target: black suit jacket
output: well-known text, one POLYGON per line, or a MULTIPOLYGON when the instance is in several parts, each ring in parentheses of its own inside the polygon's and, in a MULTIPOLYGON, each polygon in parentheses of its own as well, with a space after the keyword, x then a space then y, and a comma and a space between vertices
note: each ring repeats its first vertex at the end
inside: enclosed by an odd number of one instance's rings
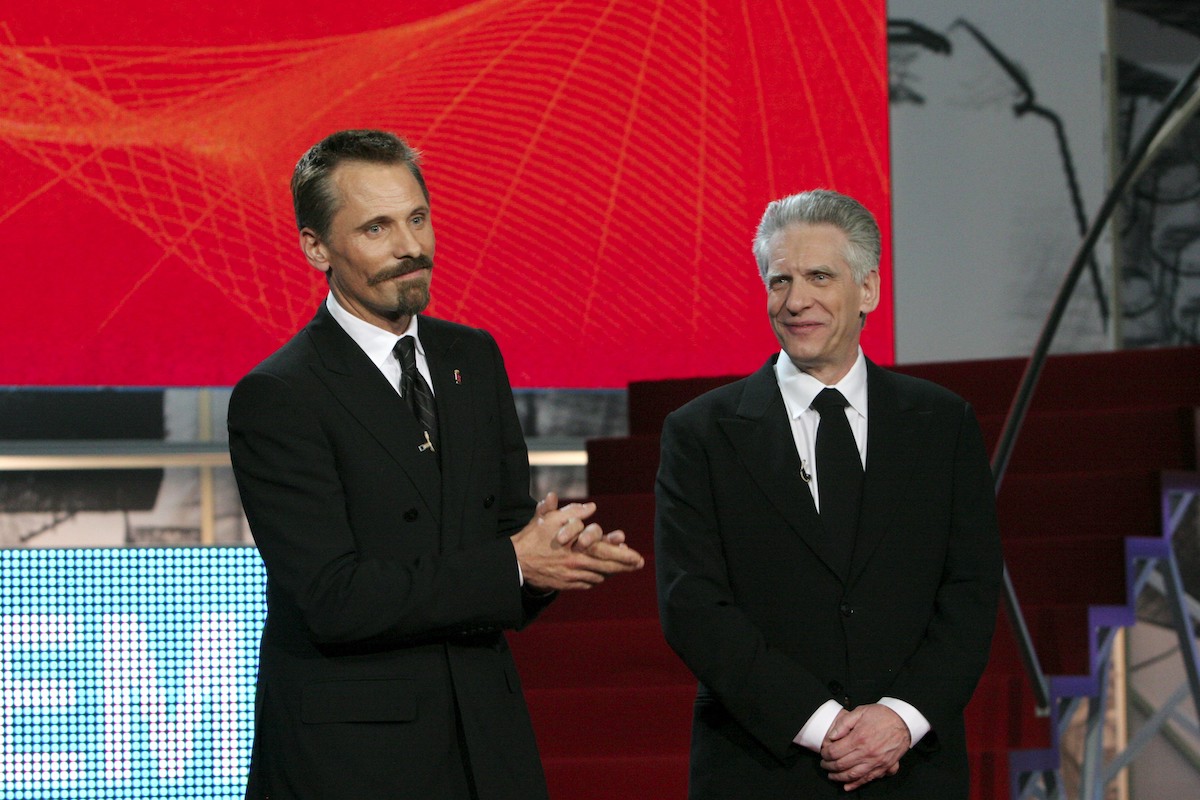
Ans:
POLYGON ((424 438, 404 401, 322 305, 311 324, 239 382, 231 398, 228 417, 232 460, 248 522, 267 569, 267 617, 261 644, 253 754, 247 798, 447 798, 463 763, 456 757, 455 710, 457 705, 480 798, 543 798, 545 783, 518 677, 503 633, 526 624, 548 602, 519 589, 518 566, 509 538, 532 517, 527 455, 502 357, 487 333, 423 316, 419 324, 439 410, 440 460, 418 449, 424 438))
POLYGON ((890 696, 909 702, 929 719, 933 730, 901 762, 901 772, 862 788, 857 797, 966 798, 968 779, 962 714, 987 660, 1002 568, 990 470, 978 425, 967 403, 938 386, 868 365, 868 440, 860 525, 849 573, 839 574, 825 552, 821 522, 806 484, 771 359, 754 375, 704 395, 669 416, 663 428, 661 467, 657 479, 656 562, 661 619, 667 639, 701 681, 694 710, 690 784, 691 798, 845 796, 819 766, 819 756, 792 743, 801 726, 821 704, 833 698, 849 708, 890 696))

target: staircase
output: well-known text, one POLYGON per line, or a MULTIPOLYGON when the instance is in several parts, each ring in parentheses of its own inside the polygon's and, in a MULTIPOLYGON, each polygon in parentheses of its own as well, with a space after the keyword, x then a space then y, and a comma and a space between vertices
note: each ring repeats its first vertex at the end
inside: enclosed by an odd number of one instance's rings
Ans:
MULTIPOLYGON (((1197 409, 1200 405, 1200 347, 1050 357, 997 498, 1006 561, 1040 659, 1058 703, 1096 691, 1097 632, 1134 621, 1128 582, 1139 545, 1127 545, 1127 537, 1152 537, 1160 533, 1160 477, 1164 471, 1197 469, 1197 409)), ((653 484, 658 462, 658 436, 664 416, 697 394, 737 378, 733 376, 635 383, 629 387, 630 436, 589 441, 589 489, 605 528, 623 528, 649 562, 639 574, 620 577, 592 591, 565 594, 528 630, 512 637, 554 800, 684 797, 694 679, 665 644, 658 626, 653 581, 653 484)), ((1010 757, 1020 770, 1053 769, 1058 760, 1050 720, 1035 716, 1035 700, 1007 620, 1001 614, 988 668, 967 711, 972 770, 972 800, 1004 800, 1016 787, 1010 776, 1010 757)), ((1025 365, 1021 359, 910 365, 897 369, 950 387, 973 404, 990 447, 994 445, 1025 365)))

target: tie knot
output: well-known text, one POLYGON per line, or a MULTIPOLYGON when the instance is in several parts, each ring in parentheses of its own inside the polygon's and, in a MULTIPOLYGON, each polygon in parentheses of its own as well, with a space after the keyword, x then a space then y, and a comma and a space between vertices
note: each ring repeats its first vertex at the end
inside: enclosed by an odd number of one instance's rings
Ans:
POLYGON ((408 371, 416 368, 415 347, 415 338, 411 336, 404 336, 398 340, 393 350, 403 370, 408 371))
POLYGON ((832 388, 826 388, 819 393, 813 401, 811 405, 823 417, 827 411, 839 411, 844 409, 849 404, 845 397, 837 390, 832 388))

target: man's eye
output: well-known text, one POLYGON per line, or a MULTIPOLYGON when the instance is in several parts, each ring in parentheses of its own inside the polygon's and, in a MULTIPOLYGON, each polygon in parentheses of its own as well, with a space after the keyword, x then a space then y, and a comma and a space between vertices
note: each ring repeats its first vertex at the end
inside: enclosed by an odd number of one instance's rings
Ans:
POLYGON ((379 234, 383 229, 380 224, 371 224, 367 229, 367 233, 374 235, 379 234))
POLYGON ((773 289, 778 288, 786 284, 787 280, 784 276, 774 276, 768 279, 768 287, 773 289))
POLYGON ((412 224, 418 227, 422 226, 426 222, 426 217, 423 215, 415 215, 412 219, 412 224))

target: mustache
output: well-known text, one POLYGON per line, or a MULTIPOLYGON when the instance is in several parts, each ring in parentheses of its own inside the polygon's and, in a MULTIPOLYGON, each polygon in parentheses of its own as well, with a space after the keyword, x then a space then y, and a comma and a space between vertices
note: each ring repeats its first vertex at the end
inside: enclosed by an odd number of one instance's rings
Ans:
POLYGON ((417 256, 404 259, 399 263, 376 274, 368 280, 368 285, 373 286, 391 279, 424 269, 433 270, 433 261, 429 256, 422 254, 417 256))

